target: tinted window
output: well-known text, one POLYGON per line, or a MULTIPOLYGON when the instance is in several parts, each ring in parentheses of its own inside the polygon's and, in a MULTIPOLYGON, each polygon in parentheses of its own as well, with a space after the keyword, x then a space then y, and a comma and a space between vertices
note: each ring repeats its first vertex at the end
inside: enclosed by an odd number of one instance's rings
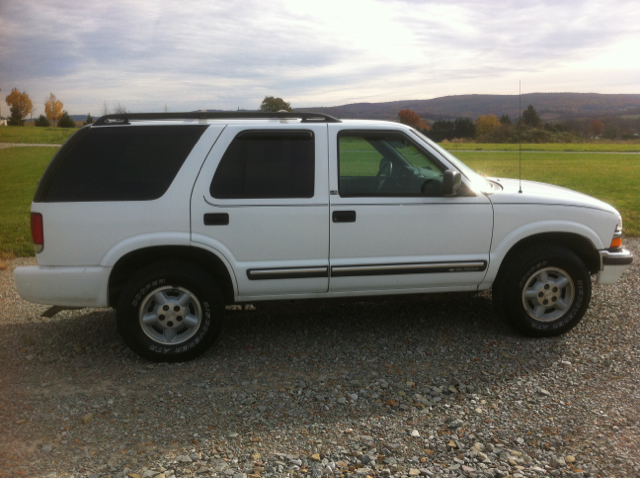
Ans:
POLYGON ((315 150, 313 133, 309 131, 248 131, 240 134, 233 140, 221 160, 211 184, 210 193, 212 197, 222 199, 294 198, 311 198, 314 194, 315 150))
POLYGON ((193 147, 207 127, 203 125, 187 126, 133 126, 92 128, 60 160, 56 159, 57 165, 43 176, 43 202, 136 201, 157 199, 166 192, 193 147))
POLYGON ((437 196, 442 195, 443 169, 438 162, 416 146, 409 138, 398 132, 373 131, 369 132, 344 131, 340 133, 338 141, 339 155, 339 192, 342 197, 365 196, 437 196))

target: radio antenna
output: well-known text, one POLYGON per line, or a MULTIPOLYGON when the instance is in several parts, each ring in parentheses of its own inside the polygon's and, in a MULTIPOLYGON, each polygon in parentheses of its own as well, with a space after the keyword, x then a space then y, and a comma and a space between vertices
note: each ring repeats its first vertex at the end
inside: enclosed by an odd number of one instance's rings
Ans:
POLYGON ((521 185, 522 179, 522 157, 521 134, 521 124, 522 120, 521 111, 521 79, 519 82, 519 109, 518 128, 519 150, 519 189, 518 193, 522 193, 522 189, 521 185))

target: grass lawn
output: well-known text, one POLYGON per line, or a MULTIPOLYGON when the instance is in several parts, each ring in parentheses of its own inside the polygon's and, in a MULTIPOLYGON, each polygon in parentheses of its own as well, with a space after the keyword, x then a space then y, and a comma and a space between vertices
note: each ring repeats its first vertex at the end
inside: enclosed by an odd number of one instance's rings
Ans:
POLYGON ((0 142, 13 143, 61 144, 63 144, 78 128, 61 128, 31 127, 3 126, 0 129, 0 142))
MULTIPOLYGON (((546 152, 544 153, 529 153, 522 156, 522 173, 523 179, 553 184, 569 188, 595 197, 609 203, 619 210, 624 220, 624 236, 640 236, 640 154, 617 154, 595 153, 573 154, 546 152)), ((486 176, 509 178, 518 178, 518 151, 514 152, 455 152, 456 156, 478 172, 486 176)))
MULTIPOLYGON (((566 143, 522 144, 522 151, 548 151, 571 152, 640 152, 640 142, 631 142, 627 143, 566 143)), ((465 150, 474 150, 481 151, 485 150, 500 151, 519 151, 519 144, 473 143, 442 143, 439 145, 450 151, 465 150)))
MULTIPOLYGON (((640 236, 640 157, 636 154, 600 154, 596 153, 572 154, 546 152, 523 155, 523 178, 567 187, 594 196, 615 206, 621 213, 624 219, 624 236, 640 236)), ((38 182, 46 166, 56 152, 58 148, 36 147, 0 149, 0 258, 34 255, 30 235, 30 205, 38 182)), ((518 156, 517 152, 456 152, 457 156, 477 171, 488 176, 518 178, 518 156)))
POLYGON ((34 255, 30 232, 30 206, 39 180, 47 165, 58 149, 54 147, 18 147, 0 150, 0 258, 9 258, 15 256, 30 256, 34 255))

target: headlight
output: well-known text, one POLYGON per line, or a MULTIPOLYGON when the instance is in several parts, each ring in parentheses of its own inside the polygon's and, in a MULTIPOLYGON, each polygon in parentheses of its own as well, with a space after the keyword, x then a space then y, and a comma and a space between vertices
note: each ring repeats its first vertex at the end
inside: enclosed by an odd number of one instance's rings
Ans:
POLYGON ((615 228, 610 248, 620 248, 622 245, 622 220, 621 218, 615 228))

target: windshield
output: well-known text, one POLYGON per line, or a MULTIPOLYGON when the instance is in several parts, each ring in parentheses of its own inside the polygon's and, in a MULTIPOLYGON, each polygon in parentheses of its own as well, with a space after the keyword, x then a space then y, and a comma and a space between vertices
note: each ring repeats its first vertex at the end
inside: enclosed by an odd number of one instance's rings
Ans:
POLYGON ((437 144, 418 131, 413 129, 410 130, 437 151, 449 161, 465 176, 475 185, 477 185, 478 189, 482 191, 489 189, 493 189, 491 183, 485 178, 477 173, 448 151, 437 144))

